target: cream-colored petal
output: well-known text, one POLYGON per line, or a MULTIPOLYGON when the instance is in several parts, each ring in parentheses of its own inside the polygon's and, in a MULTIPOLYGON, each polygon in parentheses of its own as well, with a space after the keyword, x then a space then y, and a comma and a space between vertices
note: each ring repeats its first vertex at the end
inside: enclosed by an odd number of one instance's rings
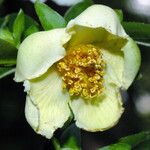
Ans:
POLYGON ((38 77, 47 71, 50 66, 51 66, 57 61, 64 57, 65 53, 65 50, 63 46, 69 39, 69 36, 66 32, 65 34, 65 29, 54 29, 54 30, 39 32, 33 34, 26 38, 20 46, 18 53, 17 60, 17 64, 15 76, 15 81, 19 82, 28 79, 32 79, 38 77))
POLYGON ((72 100, 71 104, 70 105, 75 117, 76 123, 77 126, 88 131, 93 131, 91 132, 98 131, 103 131, 110 128, 115 125, 118 121, 123 111, 120 94, 119 93, 119 89, 118 89, 113 85, 106 88, 104 94, 99 98, 99 102, 93 104, 89 103, 87 103, 83 100, 81 98, 72 100))
POLYGON ((71 37, 70 41, 69 41, 67 46, 70 47, 81 44, 97 44, 102 48, 110 50, 119 50, 126 44, 127 40, 126 38, 120 37, 116 35, 112 34, 105 29, 101 27, 97 28, 91 28, 84 26, 75 25, 67 31, 71 36, 71 37))
POLYGON ((128 36, 128 41, 126 45, 120 51, 112 50, 114 51, 107 50, 103 50, 103 57, 106 63, 106 72, 109 76, 110 77, 108 82, 113 83, 114 83, 119 86, 119 87, 124 89, 128 89, 130 85, 131 85, 137 74, 141 63, 141 56, 140 51, 138 47, 134 41, 129 37, 128 36))
POLYGON ((103 55, 103 58, 106 64, 106 70, 107 78, 107 82, 116 84, 118 87, 122 87, 122 79, 124 68, 124 56, 122 51, 118 51, 116 50, 112 51, 108 50, 104 50, 102 51, 103 55))
POLYGON ((104 49, 103 54, 103 58, 105 59, 106 65, 106 73, 109 74, 109 82, 115 83, 118 86, 126 89, 130 86, 134 79, 138 71, 140 64, 140 55, 139 50, 134 42, 125 32, 118 19, 116 14, 114 10, 106 6, 102 5, 94 5, 88 8, 82 13, 74 19, 70 21, 67 27, 67 31, 72 37, 68 43, 68 47, 70 47, 75 45, 84 44, 88 43, 95 44, 104 49))
MULTIPOLYGON (((32 102, 36 107, 38 111, 38 118, 36 114, 36 116, 38 119, 38 125, 34 123, 35 119, 32 120, 33 116, 33 112, 28 112, 35 108, 28 109, 26 105, 26 116, 29 123, 34 129, 36 132, 48 138, 52 138, 53 133, 57 128, 61 128, 68 119, 71 113, 68 104, 69 96, 65 93, 62 92, 62 81, 61 77, 59 77, 57 73, 54 69, 54 67, 50 67, 52 68, 46 73, 42 76, 31 81, 30 81, 26 84, 27 88, 26 88, 28 95, 30 98, 32 102)), ((31 105, 30 103, 30 107, 32 107, 31 105)), ((37 113, 34 109, 35 113, 37 113)))
POLYGON ((122 86, 122 80, 124 64, 124 59, 123 52, 120 50, 126 45, 128 36, 124 31, 124 30, 121 25, 116 14, 113 9, 103 5, 93 5, 87 9, 77 17, 74 20, 70 21, 67 27, 67 32, 72 36, 67 46, 70 47, 75 45, 84 44, 90 43, 98 46, 104 50, 102 50, 104 61, 105 59, 106 65, 106 73, 109 74, 110 78, 109 77, 109 82, 114 83, 120 87, 122 86))
POLYGON ((128 38, 128 42, 129 41, 125 47, 123 48, 124 56, 124 65, 123 78, 123 82, 122 87, 126 89, 128 89, 129 85, 130 86, 137 74, 141 63, 141 56, 140 51, 138 47, 134 41, 130 38, 128 38))
POLYGON ((36 130, 38 127, 39 121, 38 123, 39 119, 38 110, 36 106, 34 105, 29 96, 27 96, 26 100, 25 111, 25 115, 28 122, 35 131, 36 131, 36 130))
POLYGON ((92 6, 88 8, 78 16, 74 19, 70 21, 67 27, 68 31, 69 29, 76 25, 81 26, 83 26, 91 28, 100 28, 100 27, 105 29, 109 32, 115 35, 122 36, 120 37, 125 37, 127 36, 119 21, 119 20, 114 10, 109 7, 108 7, 104 5, 92 5, 92 6))

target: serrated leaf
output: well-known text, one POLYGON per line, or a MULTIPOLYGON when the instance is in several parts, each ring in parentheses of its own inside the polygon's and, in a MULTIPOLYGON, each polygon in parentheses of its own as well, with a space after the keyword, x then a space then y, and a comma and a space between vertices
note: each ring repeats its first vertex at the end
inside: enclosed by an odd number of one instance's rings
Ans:
POLYGON ((43 3, 39 3, 41 2, 36 1, 34 7, 35 5, 35 9, 41 23, 43 28, 45 29, 43 30, 48 30, 56 28, 61 28, 66 26, 66 22, 62 16, 60 15, 55 11, 45 4, 43 3))
POLYGON ((69 21, 77 16, 87 8, 92 5, 92 2, 81 2, 77 4, 71 7, 69 8, 71 9, 67 9, 69 10, 65 13, 64 17, 67 22, 69 22, 69 21))
POLYGON ((0 79, 1 79, 15 72, 15 68, 9 67, 0 67, 0 79))
POLYGON ((0 39, 0 65, 12 65, 16 64, 17 50, 17 48, 10 43, 4 40, 0 39))
POLYGON ((130 35, 133 39, 137 41, 141 41, 145 42, 150 43, 150 24, 141 23, 137 22, 123 22, 122 24, 124 28, 128 35, 130 35))
POLYGON ((150 140, 150 132, 142 132, 137 134, 136 134, 125 137, 120 139, 119 141, 123 143, 126 143, 132 146, 132 148, 133 148, 138 145, 142 143, 143 142, 148 141, 146 140, 150 140))
POLYGON ((97 149, 99 150, 131 150, 131 146, 125 143, 116 143, 118 144, 114 144, 101 148, 97 149))
POLYGON ((21 10, 20 10, 14 22, 13 27, 13 35, 17 46, 18 45, 20 44, 21 37, 24 30, 25 25, 25 21, 24 12, 21 10))

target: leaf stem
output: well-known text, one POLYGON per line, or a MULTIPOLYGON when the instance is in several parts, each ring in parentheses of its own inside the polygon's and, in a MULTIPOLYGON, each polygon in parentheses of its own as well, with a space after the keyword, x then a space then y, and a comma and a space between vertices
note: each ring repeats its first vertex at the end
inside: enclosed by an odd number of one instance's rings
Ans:
POLYGON ((51 137, 53 138, 51 140, 55 149, 56 150, 61 150, 61 147, 58 141, 55 137, 51 137))

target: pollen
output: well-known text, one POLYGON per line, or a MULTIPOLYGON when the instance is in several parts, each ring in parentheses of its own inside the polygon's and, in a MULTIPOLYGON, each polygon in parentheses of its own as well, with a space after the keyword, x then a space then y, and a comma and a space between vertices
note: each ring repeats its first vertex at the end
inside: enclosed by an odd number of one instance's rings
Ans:
POLYGON ((63 83, 63 89, 67 89, 69 92, 70 96, 80 96, 85 99, 91 99, 98 96, 103 92, 104 72, 105 63, 102 57, 102 50, 98 47, 95 46, 91 44, 83 44, 85 45, 80 45, 72 47, 67 50, 67 52, 66 56, 57 63, 57 68, 59 73, 62 77, 63 83))

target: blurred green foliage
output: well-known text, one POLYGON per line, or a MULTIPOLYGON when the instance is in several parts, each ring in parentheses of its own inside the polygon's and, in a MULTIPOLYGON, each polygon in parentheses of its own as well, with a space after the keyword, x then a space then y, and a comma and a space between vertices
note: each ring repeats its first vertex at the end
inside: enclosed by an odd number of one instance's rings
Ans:
POLYGON ((140 132, 142 133, 133 134, 135 135, 130 135, 126 137, 121 138, 118 143, 110 145, 111 146, 106 146, 106 147, 98 149, 99 150, 138 150, 136 149, 141 150, 148 150, 147 148, 149 147, 150 149, 150 132, 140 132))

